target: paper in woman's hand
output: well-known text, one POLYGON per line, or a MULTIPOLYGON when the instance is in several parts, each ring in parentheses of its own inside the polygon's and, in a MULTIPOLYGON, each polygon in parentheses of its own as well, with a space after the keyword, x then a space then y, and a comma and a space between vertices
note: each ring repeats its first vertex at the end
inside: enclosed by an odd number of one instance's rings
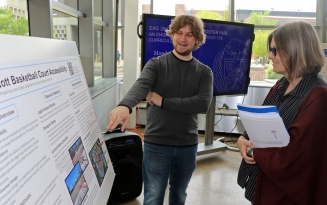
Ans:
POLYGON ((290 138, 289 134, 284 124, 282 119, 279 114, 277 108, 274 106, 253 106, 249 105, 239 104, 238 107, 238 113, 241 121, 249 137, 251 142, 253 143, 256 148, 277 147, 283 147, 288 145, 290 138))

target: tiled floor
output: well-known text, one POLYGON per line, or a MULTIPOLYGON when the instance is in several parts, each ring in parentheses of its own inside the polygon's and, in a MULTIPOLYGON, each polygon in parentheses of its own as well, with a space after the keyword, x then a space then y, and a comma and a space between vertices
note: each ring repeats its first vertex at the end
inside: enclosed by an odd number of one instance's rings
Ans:
MULTIPOLYGON (((250 202, 244 198, 244 190, 239 187, 237 183, 237 174, 241 159, 240 153, 236 151, 232 151, 227 149, 228 150, 209 154, 202 155, 197 157, 197 166, 187 190, 188 197, 187 195, 186 205, 250 205, 250 202)), ((125 205, 143 205, 143 191, 140 196, 135 199, 123 204, 125 205)), ((167 200, 168 198, 168 191, 166 191, 164 205, 168 204, 167 200)), ((232 139, 228 136, 224 138, 227 141, 236 140, 235 135, 232 139)), ((203 143, 204 138, 201 133, 198 140, 203 143)), ((213 138, 216 139, 222 136, 217 135, 213 138)), ((229 146, 236 146, 233 143, 229 146)))

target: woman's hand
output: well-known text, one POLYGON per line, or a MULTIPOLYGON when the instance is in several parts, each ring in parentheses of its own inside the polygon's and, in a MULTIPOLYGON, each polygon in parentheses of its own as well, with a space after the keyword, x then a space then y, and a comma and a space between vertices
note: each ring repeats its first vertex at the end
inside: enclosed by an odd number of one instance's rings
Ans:
POLYGON ((250 148, 254 148, 254 145, 248 140, 244 137, 242 136, 240 136, 237 141, 237 145, 239 148, 241 156, 243 157, 246 163, 250 164, 254 164, 256 163, 253 157, 251 157, 247 156, 247 153, 250 148))

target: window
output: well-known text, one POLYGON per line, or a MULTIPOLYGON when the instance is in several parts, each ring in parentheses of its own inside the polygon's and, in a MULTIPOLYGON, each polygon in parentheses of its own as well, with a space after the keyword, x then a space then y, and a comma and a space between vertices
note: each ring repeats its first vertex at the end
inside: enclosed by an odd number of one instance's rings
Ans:
POLYGON ((268 53, 266 45, 267 45, 267 37, 275 28, 288 22, 298 20, 304 20, 309 22, 316 27, 316 1, 306 1, 290 0, 287 5, 281 0, 272 1, 266 0, 250 0, 246 1, 240 0, 235 0, 235 13, 236 17, 235 20, 239 22, 250 23, 255 25, 255 40, 253 44, 250 77, 251 81, 262 81, 281 78, 282 76, 273 72, 272 71, 272 66, 270 62, 267 58, 268 53))
POLYGON ((28 20, 28 16, 27 9, 26 0, 9 0, 1 2, 0 3, 0 33, 2 34, 23 35, 29 35, 28 20))
POLYGON ((54 0, 57 1, 68 6, 69 7, 73 8, 74 9, 78 9, 78 5, 77 0, 54 0))
POLYGON ((102 41, 103 43, 102 36, 102 27, 97 25, 95 25, 94 28, 94 79, 96 80, 102 78, 102 68, 103 68, 102 64, 102 60, 103 56, 102 55, 102 41))
POLYGON ((102 73, 103 65, 103 59, 102 61, 103 55, 103 49, 102 51, 103 45, 103 38, 102 25, 101 23, 103 19, 102 11, 103 7, 102 4, 102 0, 94 0, 93 5, 94 3, 94 43, 93 41, 94 49, 94 81, 103 77, 102 73))
MULTIPOLYGON (((199 15, 198 13, 200 12, 201 18, 227 20, 227 15, 225 15, 228 10, 229 0, 220 0, 219 3, 214 2, 209 0, 200 0, 202 1, 195 0, 189 1, 191 0, 178 1, 174 1, 177 3, 167 3, 167 1, 155 0, 153 0, 153 14, 172 15, 188 14, 192 14, 199 15)), ((143 6, 144 10, 143 13, 146 13, 149 6, 143 6)))
POLYGON ((75 41, 76 43, 77 46, 78 44, 78 20, 76 17, 70 16, 61 12, 54 10, 53 11, 53 37, 54 39, 65 40, 75 41))
POLYGON ((117 76, 123 76, 124 60, 124 55, 123 57, 124 49, 123 51, 124 45, 124 36, 123 38, 124 32, 124 5, 124 1, 119 1, 117 11, 117 33, 116 52, 116 66, 117 70, 116 71, 117 76))

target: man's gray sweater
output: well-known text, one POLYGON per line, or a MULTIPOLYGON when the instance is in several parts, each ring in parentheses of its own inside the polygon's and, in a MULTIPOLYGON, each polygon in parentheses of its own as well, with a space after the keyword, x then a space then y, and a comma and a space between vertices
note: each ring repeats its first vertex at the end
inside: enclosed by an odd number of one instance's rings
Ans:
POLYGON ((146 142, 163 145, 174 146, 186 146, 198 144, 198 121, 197 114, 206 113, 211 103, 213 92, 213 75, 211 69, 194 58, 189 61, 184 61, 179 59, 171 52, 170 52, 159 57, 150 59, 143 69, 140 76, 119 104, 132 108, 145 98, 149 91, 155 92, 164 98, 162 107, 147 104, 147 123, 145 127, 144 138, 146 142))

